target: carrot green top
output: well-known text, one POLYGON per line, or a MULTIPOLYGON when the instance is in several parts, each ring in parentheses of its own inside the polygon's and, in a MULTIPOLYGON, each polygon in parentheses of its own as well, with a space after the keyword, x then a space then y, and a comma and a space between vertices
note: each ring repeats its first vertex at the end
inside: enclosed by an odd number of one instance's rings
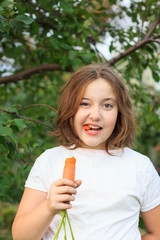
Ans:
POLYGON ((66 158, 65 163, 64 169, 63 172, 63 178, 70 179, 68 180, 74 181, 75 179, 75 167, 76 159, 73 157, 69 158, 66 158))

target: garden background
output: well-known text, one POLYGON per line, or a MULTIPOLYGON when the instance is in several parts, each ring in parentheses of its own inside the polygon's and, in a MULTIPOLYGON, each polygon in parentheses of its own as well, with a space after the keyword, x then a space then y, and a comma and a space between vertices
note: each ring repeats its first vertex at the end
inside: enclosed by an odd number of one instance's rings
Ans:
POLYGON ((120 75, 129 89, 137 119, 137 132, 133 148, 150 157, 157 170, 160 164, 160 65, 160 0, 102 0, 64 0, 60 1, 50 0, 5 0, 0 2, 0 123, 0 239, 11 240, 11 225, 24 188, 24 183, 29 171, 35 160, 45 149, 58 145, 57 139, 52 137, 51 133, 56 127, 55 125, 59 95, 61 87, 75 70, 87 64, 98 62, 104 62, 120 75))

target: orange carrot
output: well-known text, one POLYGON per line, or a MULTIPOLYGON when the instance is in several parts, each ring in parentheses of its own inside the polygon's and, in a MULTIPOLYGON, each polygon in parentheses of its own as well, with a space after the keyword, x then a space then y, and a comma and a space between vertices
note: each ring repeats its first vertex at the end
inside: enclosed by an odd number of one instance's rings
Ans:
POLYGON ((90 127, 86 125, 82 128, 84 128, 85 131, 86 129, 86 131, 90 129, 90 127))
POLYGON ((63 172, 63 178, 70 179, 68 180, 74 181, 75 179, 75 167, 76 159, 73 157, 69 158, 66 158, 65 163, 64 169, 63 172))
MULTIPOLYGON (((75 177, 75 167, 76 159, 73 157, 69 158, 66 158, 65 163, 65 165, 63 171, 63 178, 70 179, 68 180, 74 181, 75 177)), ((60 215, 61 213, 62 218, 56 233, 53 240, 58 240, 58 236, 60 231, 63 225, 64 229, 64 234, 65 232, 64 239, 68 240, 67 239, 66 232, 66 221, 68 221, 68 223, 70 230, 72 238, 72 240, 75 240, 72 229, 68 213, 67 214, 67 210, 61 210, 60 215)))

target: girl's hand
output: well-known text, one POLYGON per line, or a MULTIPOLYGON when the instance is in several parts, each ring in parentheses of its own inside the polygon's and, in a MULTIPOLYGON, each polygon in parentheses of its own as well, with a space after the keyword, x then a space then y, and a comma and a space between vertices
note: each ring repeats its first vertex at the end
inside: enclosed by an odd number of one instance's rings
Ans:
POLYGON ((70 203, 70 202, 75 200, 75 196, 77 192, 76 189, 78 187, 81 185, 81 180, 77 180, 74 182, 70 180, 63 178, 52 183, 51 188, 50 186, 49 196, 47 200, 47 204, 50 211, 52 211, 54 215, 59 213, 62 210, 69 209, 73 206, 70 203))

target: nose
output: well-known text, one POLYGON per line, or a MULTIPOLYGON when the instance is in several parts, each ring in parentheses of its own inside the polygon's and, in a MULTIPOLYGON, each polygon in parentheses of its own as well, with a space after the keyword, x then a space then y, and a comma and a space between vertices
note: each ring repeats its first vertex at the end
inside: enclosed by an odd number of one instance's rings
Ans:
POLYGON ((97 106, 95 106, 91 108, 90 111, 90 116, 89 116, 91 120, 95 121, 99 121, 101 118, 101 111, 99 107, 97 106))

